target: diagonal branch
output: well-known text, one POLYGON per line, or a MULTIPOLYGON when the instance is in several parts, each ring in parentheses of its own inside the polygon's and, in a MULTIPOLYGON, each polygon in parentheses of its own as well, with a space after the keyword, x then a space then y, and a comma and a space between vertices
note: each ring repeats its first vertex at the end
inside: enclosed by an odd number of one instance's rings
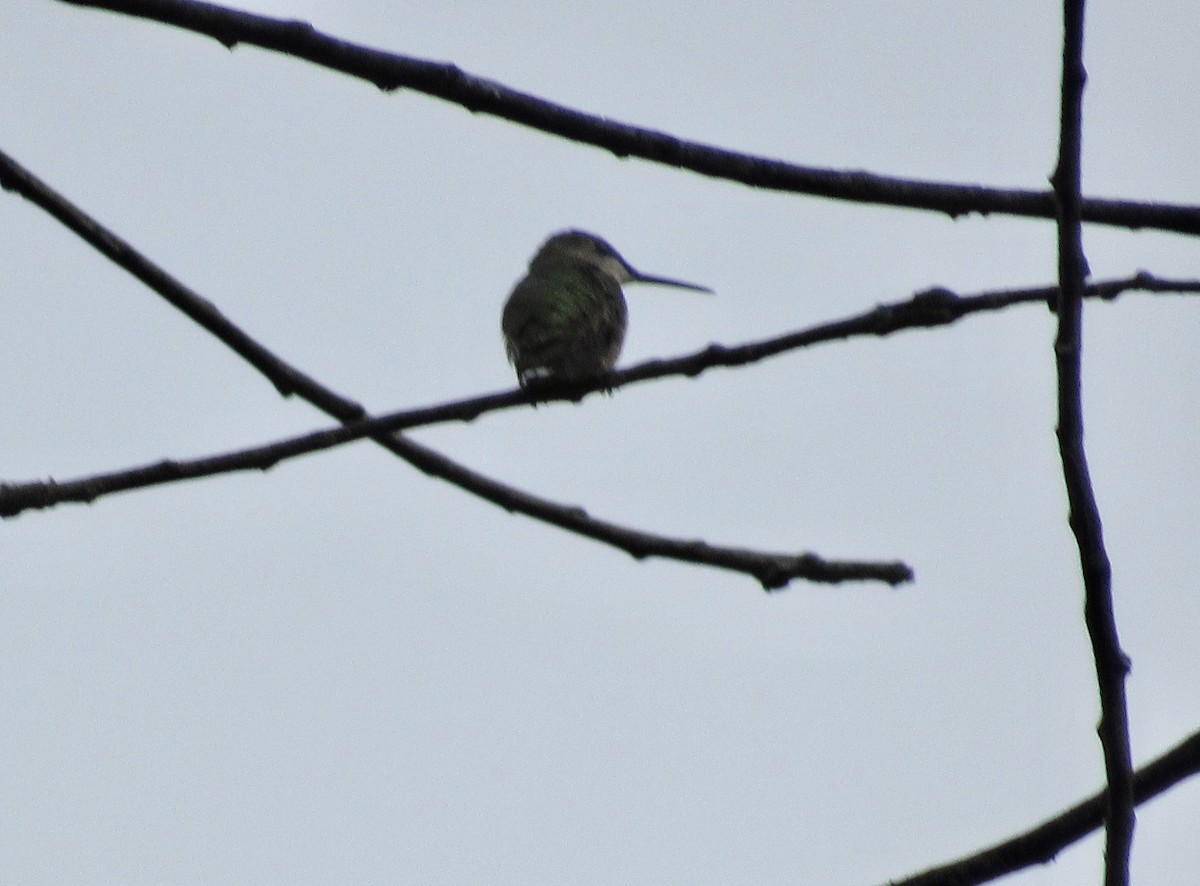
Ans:
MULTIPOLYGON (((902 303, 882 304, 861 315, 738 346, 713 345, 687 356, 648 361, 617 372, 596 384, 490 394, 430 406, 398 411, 227 453, 187 460, 168 460, 119 471, 60 482, 54 480, 0 485, 0 519, 14 516, 26 510, 49 508, 67 502, 89 503, 107 495, 186 480, 248 470, 265 471, 286 460, 366 438, 452 421, 470 422, 484 414, 537 401, 577 401, 591 393, 673 375, 694 376, 715 366, 740 366, 816 344, 865 336, 885 336, 904 330, 948 325, 967 315, 1059 298, 1057 286, 987 292, 963 297, 944 289, 927 290, 902 303)), ((1199 293, 1200 280, 1166 280, 1141 272, 1133 276, 1097 282, 1086 287, 1085 297, 1114 300, 1122 293, 1136 290, 1163 293, 1199 293)), ((555 506, 544 502, 543 512, 556 515, 555 506)))
MULTIPOLYGON (((1052 192, 945 183, 805 166, 679 139, 658 131, 602 119, 465 72, 453 64, 432 62, 361 46, 320 32, 307 22, 266 17, 193 0, 61 0, 72 5, 97 8, 153 20, 210 36, 231 49, 240 42, 283 53, 368 81, 385 90, 410 89, 455 103, 474 113, 484 113, 563 138, 608 150, 620 158, 634 157, 764 189, 807 194, 841 200, 936 211, 955 217, 969 213, 993 213, 1050 219, 1056 216, 1052 192)), ((1089 198, 1082 203, 1085 221, 1130 228, 1153 228, 1191 234, 1200 233, 1200 206, 1089 198)))
POLYGON ((211 303, 144 256, 130 244, 92 218, 6 154, 0 150, 0 187, 18 194, 45 211, 115 264, 128 272, 216 337, 263 374, 284 397, 297 394, 331 416, 343 421, 354 420, 367 414, 362 406, 339 396, 283 361, 230 321, 211 303))
POLYGON ((1058 440, 1069 507, 1069 522, 1078 547, 1085 592, 1084 614, 1095 662, 1101 706, 1100 734, 1107 782, 1105 886, 1127 886, 1134 822, 1131 752, 1125 686, 1129 663, 1120 645, 1113 608, 1110 565, 1103 538, 1101 519, 1090 477, 1084 444, 1081 390, 1082 304, 1087 268, 1082 242, 1080 181, 1081 177, 1082 103, 1086 75, 1083 64, 1084 0, 1064 0, 1064 32, 1059 160, 1051 180, 1058 209, 1058 254, 1060 295, 1057 301, 1058 327, 1055 343, 1055 356, 1058 375, 1058 440))
MULTIPOLYGON (((656 556, 730 569, 753 575, 767 590, 778 589, 797 577, 824 583, 869 579, 882 580, 894 585, 912 580, 912 570, 903 563, 877 563, 853 561, 826 561, 813 554, 785 555, 710 546, 700 541, 684 541, 646 534, 592 518, 583 511, 541 499, 470 470, 398 434, 372 433, 369 438, 427 474, 436 476, 497 505, 622 549, 637 558, 656 556)), ((366 410, 286 363, 222 315, 210 302, 200 297, 117 236, 61 196, 0 151, 0 186, 18 193, 50 213, 120 267, 127 270, 222 341, 270 379, 283 394, 294 393, 346 425, 366 417, 366 410)))
POLYGON ((781 589, 794 579, 803 579, 814 583, 835 584, 850 581, 880 581, 893 586, 913 581, 913 570, 903 562, 827 561, 808 551, 799 555, 766 553, 736 548, 712 546, 701 540, 677 540, 641 532, 590 517, 582 510, 545 501, 476 473, 399 434, 395 438, 403 448, 405 459, 425 473, 451 482, 509 511, 516 511, 623 550, 638 560, 654 556, 737 571, 754 576, 766 591, 781 589))
MULTIPOLYGON (((972 886, 990 881, 1033 865, 1051 862, 1058 852, 1102 826, 1106 817, 1107 791, 1102 791, 1030 830, 974 854, 901 880, 894 881, 888 886, 972 886)), ((1137 771, 1133 777, 1133 800, 1139 806, 1186 779, 1200 773, 1200 732, 1195 732, 1173 748, 1137 771)))

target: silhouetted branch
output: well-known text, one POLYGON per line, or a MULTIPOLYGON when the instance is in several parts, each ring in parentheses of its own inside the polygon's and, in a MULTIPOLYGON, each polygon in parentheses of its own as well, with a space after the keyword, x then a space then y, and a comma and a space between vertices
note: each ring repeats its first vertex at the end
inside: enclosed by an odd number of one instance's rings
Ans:
MULTIPOLYGON (((497 82, 466 73, 453 64, 421 60, 351 43, 319 32, 309 22, 276 19, 191 0, 61 0, 72 5, 105 9, 172 25, 214 38, 230 49, 241 42, 277 51, 368 81, 385 90, 410 89, 452 102, 476 113, 484 113, 580 143, 595 145, 623 158, 630 156, 760 188, 820 196, 842 200, 936 211, 955 217, 970 213, 994 213, 1051 219, 1056 216, 1052 192, 943 183, 805 166, 686 141, 661 132, 600 118, 512 89, 497 82)), ((1200 206, 1089 198, 1083 202, 1083 218, 1090 222, 1132 228, 1154 228, 1192 234, 1200 233, 1200 206)))
MULTIPOLYGON (((1030 830, 972 855, 895 882, 889 886, 976 886, 1033 865, 1049 863, 1063 849, 1102 826, 1106 818, 1107 791, 1102 791, 1030 830)), ((1133 776, 1133 801, 1139 806, 1200 771, 1200 732, 1196 732, 1169 751, 1137 771, 1133 776)))
MULTIPOLYGON (((862 336, 885 336, 904 330, 948 325, 968 315, 1028 303, 1045 303, 1057 293, 1057 286, 1023 289, 996 290, 963 297, 944 287, 936 287, 917 294, 905 301, 881 305, 856 316, 737 346, 712 345, 694 354, 666 360, 651 360, 612 374, 609 385, 614 388, 636 381, 673 374, 695 376, 713 367, 730 367, 753 363, 771 356, 811 345, 862 336)), ((1088 297, 1113 300, 1126 291, 1189 293, 1200 292, 1200 280, 1168 280, 1140 271, 1133 276, 1105 281, 1086 287, 1088 297)))
POLYGON ((0 187, 15 192, 45 211, 115 264, 131 274, 242 357, 270 381, 284 397, 297 394, 328 414, 342 421, 354 420, 367 414, 362 406, 341 397, 280 359, 231 322, 212 304, 143 255, 131 245, 77 207, 6 154, 0 150, 0 187))
POLYGON ((662 557, 737 571, 754 576, 766 591, 780 589, 796 578, 824 584, 871 580, 884 582, 893 586, 911 581, 914 576, 911 568, 901 562, 827 561, 812 553, 792 554, 765 553, 743 549, 713 546, 701 540, 678 540, 633 530, 588 516, 584 510, 549 502, 480 475, 407 438, 400 437, 406 459, 426 473, 452 482, 510 511, 516 511, 624 550, 636 559, 662 557))
POLYGON ((1101 707, 1100 736, 1104 757, 1107 785, 1105 886, 1128 886, 1129 861, 1134 825, 1132 768, 1125 685, 1129 663, 1120 646, 1113 608, 1110 564, 1104 543, 1100 515, 1090 478, 1083 438, 1081 347, 1082 305, 1087 269, 1082 243, 1080 182, 1081 176, 1082 99, 1086 76, 1083 63, 1084 0, 1065 0, 1061 100, 1061 123, 1059 157, 1052 181, 1058 212, 1058 256, 1060 295, 1057 303, 1058 323, 1055 352, 1058 380, 1058 439, 1069 506, 1069 522, 1077 543, 1085 590, 1085 618, 1096 667, 1101 707))
MULTIPOLYGON (((739 571, 755 577, 767 590, 783 587, 794 577, 825 583, 870 579, 896 584, 912 580, 912 569, 900 562, 825 561, 810 552, 797 555, 754 552, 742 549, 713 547, 699 541, 683 541, 642 533, 589 517, 582 509, 563 506, 507 486, 464 467, 431 450, 397 435, 374 432, 367 436, 422 471, 442 479, 495 504, 625 550, 636 557, 658 556, 739 571)), ((211 303, 200 297, 5 155, 0 152, 0 186, 23 195, 48 212, 118 265, 131 273, 218 338, 274 382, 282 394, 293 392, 345 424, 367 416, 362 406, 339 395, 289 365, 229 321, 211 303)), ((190 469, 196 477, 206 467, 167 461, 138 470, 146 476, 179 479, 190 469)), ((38 507, 38 493, 27 486, 0 489, 0 497, 24 497, 38 507)), ((94 478, 77 481, 68 490, 84 501, 98 481, 94 478)), ((45 502, 64 486, 50 482, 39 491, 45 502)), ((128 476, 112 481, 132 489, 136 478, 128 476)), ((199 461, 220 464, 231 456, 216 456, 199 461)), ((267 455, 258 467, 270 467, 272 455, 267 455)), ((515 403, 527 397, 516 395, 515 403)))
MULTIPOLYGON (((408 462, 427 474, 446 480, 511 512, 519 512, 623 550, 635 558, 661 557, 736 571, 756 578, 766 591, 782 588, 795 578, 832 585, 849 581, 881 581, 893 586, 913 580, 912 569, 900 562, 828 561, 812 553, 793 554, 764 552, 712 545, 700 540, 681 540, 635 530, 589 516, 582 508, 557 504, 506 485, 464 467, 408 438, 396 435, 390 442, 408 462)), ((0 484, 0 516, 8 517, 28 508, 48 507, 64 501, 89 502, 106 494, 236 470, 267 469, 280 460, 306 450, 305 442, 314 438, 338 436, 338 429, 263 447, 189 461, 164 461, 139 468, 62 483, 0 484)))
MULTIPOLYGON (((902 330, 949 325, 964 316, 1029 303, 1041 304, 1057 299, 1058 287, 1039 287, 960 296, 945 289, 931 289, 903 302, 881 305, 861 315, 738 346, 712 345, 691 355, 643 362, 589 385, 548 386, 528 391, 514 390, 380 415, 242 450, 190 460, 167 460, 116 472, 60 482, 52 480, 19 484, 0 484, 0 519, 31 509, 48 508, 66 502, 91 502, 105 495, 179 481, 245 470, 266 470, 287 459, 367 438, 373 438, 422 426, 457 421, 471 421, 484 414, 532 402, 577 401, 588 394, 673 375, 694 376, 712 367, 743 365, 816 344, 864 336, 885 336, 902 330)), ((1124 292, 1137 290, 1164 293, 1200 292, 1200 280, 1163 280, 1142 271, 1134 276, 1098 282, 1085 288, 1086 297, 1113 300, 1124 292)), ((542 514, 554 514, 559 506, 543 502, 542 514)))

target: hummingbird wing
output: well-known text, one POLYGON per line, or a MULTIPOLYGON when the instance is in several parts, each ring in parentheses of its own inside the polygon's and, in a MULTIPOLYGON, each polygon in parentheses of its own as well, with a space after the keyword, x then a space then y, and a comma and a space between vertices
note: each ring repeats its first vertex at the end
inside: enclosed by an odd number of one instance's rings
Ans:
POLYGON ((627 321, 627 310, 620 286, 614 278, 596 269, 577 266, 546 268, 530 274, 517 285, 505 306, 501 323, 508 353, 522 383, 530 377, 551 376, 566 379, 592 378, 612 368, 621 349, 627 321))

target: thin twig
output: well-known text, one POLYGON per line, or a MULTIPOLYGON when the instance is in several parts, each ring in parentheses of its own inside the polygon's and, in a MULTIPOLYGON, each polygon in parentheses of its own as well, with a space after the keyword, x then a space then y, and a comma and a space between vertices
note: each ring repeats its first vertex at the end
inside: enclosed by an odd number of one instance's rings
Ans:
POLYGON ((211 333, 265 376, 284 397, 296 394, 341 421, 352 421, 365 415, 366 411, 362 406, 339 396, 279 358, 226 318, 214 305, 150 260, 131 245, 77 207, 4 152, 0 150, 0 187, 18 194, 45 211, 115 264, 128 272, 187 316, 211 333))
MULTIPOLYGON (((640 532, 590 517, 585 511, 548 501, 488 478, 400 435, 375 432, 368 437, 425 473, 438 477, 495 504, 624 550, 638 558, 655 556, 720 567, 754 576, 766 590, 778 589, 797 577, 822 583, 875 579, 894 585, 913 580, 912 568, 899 562, 827 561, 812 553, 778 554, 712 546, 700 541, 686 541, 640 532)), ((17 192, 46 211, 214 335, 271 380, 282 394, 294 393, 347 425, 368 417, 364 408, 293 368, 223 316, 210 302, 199 296, 0 151, 0 186, 17 192)), ((180 463, 167 461, 148 469, 148 475, 182 473, 180 463)), ((53 495, 53 481, 47 485, 46 495, 53 495)))
POLYGON ((913 581, 913 570, 902 562, 825 560, 809 551, 798 555, 757 552, 744 549, 713 546, 701 540, 678 540, 633 530, 591 517, 581 509, 550 503, 471 471, 405 437, 398 436, 405 458, 424 472, 465 488, 507 510, 520 512, 624 550, 636 559, 660 557, 727 569, 751 575, 768 591, 784 588, 794 578, 822 584, 838 584, 850 581, 878 581, 894 586, 913 581))
POLYGON ((1057 301, 1058 327, 1055 343, 1055 355, 1058 377, 1058 440, 1069 507, 1069 522, 1078 547, 1085 592, 1084 614, 1095 662, 1101 708, 1099 732, 1103 751, 1107 785, 1105 886, 1127 886, 1134 820, 1131 754, 1125 685, 1129 664, 1119 642, 1113 606, 1110 564, 1104 543, 1100 514, 1090 477, 1084 444, 1081 388, 1082 306, 1087 268, 1082 244, 1080 183, 1081 179, 1082 103, 1086 75, 1083 64, 1084 0, 1064 0, 1064 33, 1062 69, 1060 146, 1057 165, 1051 180, 1058 208, 1058 255, 1060 295, 1057 301))
MULTIPOLYGON (((1107 791, 1102 791, 1029 830, 971 855, 898 881, 893 881, 889 886, 976 886, 1033 865, 1050 863, 1060 851, 1103 825, 1106 817, 1107 791)), ((1173 748, 1140 769, 1133 775, 1133 802, 1140 806, 1186 779, 1200 773, 1200 732, 1195 732, 1173 748)))
MULTIPOLYGON (((72 5, 102 9, 161 22, 212 37, 230 49, 241 42, 277 51, 365 80, 385 90, 409 89, 576 142, 594 145, 623 158, 633 157, 759 188, 812 195, 848 201, 936 211, 955 217, 970 213, 993 213, 1053 219, 1055 210, 1052 192, 946 183, 806 166, 688 141, 661 132, 593 116, 464 72, 453 64, 427 61, 362 46, 319 32, 308 22, 272 18, 191 0, 61 0, 72 5)), ((1088 198, 1082 206, 1085 221, 1130 228, 1154 228, 1192 234, 1200 233, 1200 206, 1088 198)))
MULTIPOLYGON (((249 470, 266 470, 285 460, 355 441, 424 426, 455 421, 469 422, 484 414, 536 401, 576 401, 589 394, 673 375, 692 376, 715 366, 739 366, 817 344, 863 336, 884 336, 904 330, 948 325, 966 315, 1057 299, 1058 287, 1038 287, 961 296, 944 289, 931 289, 903 302, 881 305, 861 315, 792 332, 774 338, 732 346, 713 345, 689 355, 648 361, 617 372, 594 384, 533 391, 515 390, 389 413, 240 450, 188 460, 167 460, 128 469, 66 481, 49 480, 17 484, 0 484, 0 519, 15 516, 25 510, 47 508, 70 502, 90 503, 106 495, 191 479, 249 470)), ((1113 301, 1122 293, 1135 290, 1162 293, 1200 293, 1200 280, 1166 280, 1141 272, 1133 276, 1094 283, 1086 287, 1085 296, 1113 301)), ((559 506, 547 502, 546 513, 553 514, 559 506)))

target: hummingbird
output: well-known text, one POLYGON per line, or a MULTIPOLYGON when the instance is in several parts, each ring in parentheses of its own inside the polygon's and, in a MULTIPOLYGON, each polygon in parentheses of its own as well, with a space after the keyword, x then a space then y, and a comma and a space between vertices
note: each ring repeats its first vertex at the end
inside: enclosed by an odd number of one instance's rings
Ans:
POLYGON ((522 388, 548 379, 573 382, 597 379, 610 371, 616 363, 626 333, 628 313, 621 285, 634 282, 649 283, 711 293, 709 288, 691 283, 642 273, 634 269, 610 244, 598 236, 578 230, 570 230, 553 234, 531 258, 527 275, 516 284, 504 307, 501 324, 508 358, 515 368, 522 388))

